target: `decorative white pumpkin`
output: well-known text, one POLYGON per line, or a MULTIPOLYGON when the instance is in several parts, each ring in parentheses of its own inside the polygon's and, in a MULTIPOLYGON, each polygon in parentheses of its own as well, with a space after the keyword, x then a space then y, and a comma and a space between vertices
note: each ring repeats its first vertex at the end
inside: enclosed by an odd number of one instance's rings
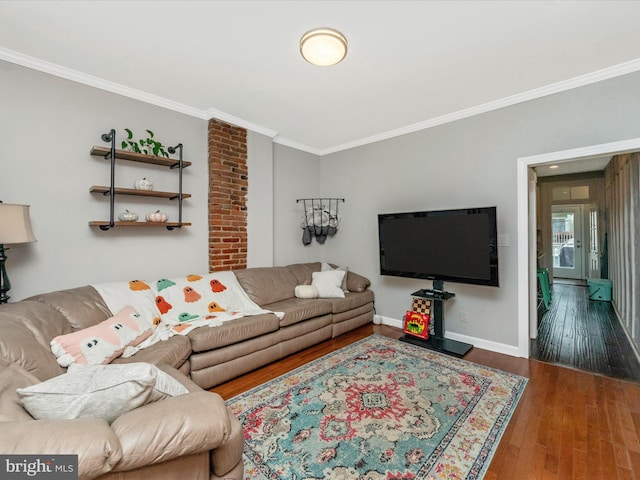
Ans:
POLYGON ((149 180, 145 178, 141 178, 143 179, 136 180, 134 186, 136 190, 145 190, 149 191, 153 190, 153 183, 149 180))
POLYGON ((319 291, 315 286, 311 285, 299 285, 294 288, 294 293, 297 298, 306 299, 310 299, 319 297, 319 291))
POLYGON ((158 209, 156 212, 151 212, 146 215, 146 220, 147 222, 158 223, 162 223, 167 222, 168 218, 167 214, 159 211, 158 209))
POLYGON ((118 217, 120 221, 127 222, 134 222, 138 220, 138 215, 135 213, 128 210, 125 210, 125 211, 119 214, 118 217))

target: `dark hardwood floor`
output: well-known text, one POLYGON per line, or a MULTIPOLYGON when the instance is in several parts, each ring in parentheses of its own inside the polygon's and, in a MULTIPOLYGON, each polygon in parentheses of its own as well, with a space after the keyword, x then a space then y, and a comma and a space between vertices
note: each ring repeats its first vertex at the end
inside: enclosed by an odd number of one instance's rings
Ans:
MULTIPOLYGON (((526 389, 512 417, 486 474, 484 480, 568 480, 572 479, 599 480, 640 480, 640 384, 609 378, 530 359, 519 358, 474 348, 464 358, 469 361, 521 375, 529 379, 526 389)), ((380 325, 367 325, 337 338, 327 341, 211 389, 227 399, 296 368, 314 359, 375 333, 398 339, 403 333, 398 329, 380 325)))
POLYGON ((554 282, 552 300, 549 310, 541 318, 538 328, 538 338, 531 341, 530 358, 617 378, 640 382, 640 365, 610 303, 606 302, 588 300, 588 287, 558 282, 554 282))

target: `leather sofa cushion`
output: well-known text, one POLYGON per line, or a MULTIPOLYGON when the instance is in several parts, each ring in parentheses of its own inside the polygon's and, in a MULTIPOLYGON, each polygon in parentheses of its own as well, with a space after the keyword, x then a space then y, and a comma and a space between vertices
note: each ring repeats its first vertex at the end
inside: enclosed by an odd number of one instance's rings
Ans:
MULTIPOLYGON (((346 287, 347 291, 354 292, 362 292, 366 290, 370 285, 370 280, 363 276, 346 269, 347 270, 346 279, 346 287)), ((340 266, 333 264, 328 264, 333 268, 340 268, 340 266)))
POLYGON ((226 322, 219 326, 211 327, 206 326, 194 329, 187 334, 191 342, 191 347, 194 352, 204 352, 240 342, 264 335, 271 332, 277 331, 279 327, 279 319, 273 314, 263 314, 259 315, 249 316, 226 322))
POLYGON ((295 297, 295 287, 298 285, 311 284, 313 271, 320 271, 321 265, 320 261, 312 263, 294 264, 288 266, 280 267, 262 267, 239 270, 234 271, 235 274, 240 284, 254 302, 261 306, 266 305, 290 298, 295 297))
POLYGON ((90 286, 85 286, 76 288, 37 295, 26 299, 40 302, 49 305, 65 317, 70 325, 73 331, 80 330, 97 324, 112 316, 118 312, 111 312, 102 298, 94 288, 90 286))
POLYGON ((294 297, 264 306, 264 308, 272 311, 283 312, 284 316, 280 321, 280 327, 284 327, 305 320, 323 315, 332 313, 332 304, 318 299, 303 299, 294 297))
POLYGON ((139 350, 135 355, 126 358, 120 357, 116 358, 112 363, 124 363, 145 362, 157 365, 164 363, 170 365, 176 369, 183 365, 191 353, 191 343, 188 336, 178 335, 174 335, 166 340, 157 343, 147 348, 139 350))
POLYGON ((190 361, 192 369, 191 376, 194 381, 205 388, 209 388, 209 386, 204 386, 201 381, 200 370, 205 370, 212 367, 217 368, 228 362, 235 361, 240 361, 244 369, 242 373, 264 365, 258 362, 254 364, 250 358, 254 353, 265 352, 274 346, 279 351, 280 332, 276 331, 263 335, 242 341, 219 348, 201 352, 195 353, 191 356, 190 361))
POLYGON ((298 285, 298 280, 292 271, 286 267, 260 267, 234 271, 235 274, 240 284, 245 291, 254 302, 261 306, 269 304, 295 296, 294 290, 296 285, 298 285))
POLYGON ((332 313, 336 314, 360 307, 374 301, 374 295, 372 290, 366 290, 363 292, 350 292, 345 294, 345 298, 330 298, 320 299, 319 301, 330 303, 332 307, 332 313))
POLYGON ((71 329, 64 317, 54 309, 43 303, 25 300, 20 302, 3 305, 0 311, 0 359, 17 364, 33 375, 39 380, 43 381, 63 373, 65 370, 60 367, 51 351, 50 342, 53 338, 59 335, 70 333, 71 329))
POLYGON ((297 284, 298 285, 310 284, 312 280, 312 273, 321 271, 321 262, 314 262, 312 263, 308 263, 292 264, 286 267, 296 278, 297 284))
POLYGON ((359 307, 344 312, 336 313, 332 315, 332 323, 337 324, 357 317, 361 315, 368 314, 373 314, 374 309, 373 302, 371 302, 359 307))
POLYGON ((347 271, 347 290, 351 292, 364 292, 370 285, 370 280, 363 276, 350 271, 347 271))
POLYGON ((278 333, 279 335, 279 342, 283 342, 291 340, 299 339, 312 332, 321 330, 325 327, 332 325, 332 315, 328 314, 327 315, 319 316, 304 322, 299 322, 280 329, 278 333))
POLYGON ((18 365, 0 358, 0 422, 33 420, 32 418, 22 406, 16 390, 18 388, 24 388, 39 383, 39 380, 18 365))

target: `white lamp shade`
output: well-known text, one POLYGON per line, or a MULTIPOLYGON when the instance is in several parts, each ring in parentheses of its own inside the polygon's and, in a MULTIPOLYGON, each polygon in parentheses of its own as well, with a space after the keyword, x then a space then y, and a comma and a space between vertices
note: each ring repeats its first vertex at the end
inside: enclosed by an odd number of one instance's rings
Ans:
POLYGON ((36 239, 33 233, 30 221, 29 211, 30 205, 24 205, 0 203, 0 244, 14 244, 35 242, 36 239))
POLYGON ((329 28, 318 28, 305 33, 300 40, 300 51, 303 57, 310 63, 320 66, 330 66, 338 63, 343 60, 347 52, 347 39, 339 32, 329 28))

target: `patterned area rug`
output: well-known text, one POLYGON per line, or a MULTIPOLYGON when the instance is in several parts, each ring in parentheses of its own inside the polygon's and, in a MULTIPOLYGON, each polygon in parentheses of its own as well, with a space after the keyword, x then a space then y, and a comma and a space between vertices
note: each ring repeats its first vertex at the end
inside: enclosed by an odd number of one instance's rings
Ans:
POLYGON ((230 409, 243 423, 245 434, 245 478, 298 480, 325 479, 355 480, 456 479, 482 479, 526 384, 525 378, 465 361, 377 335, 373 335, 227 401, 230 409))

